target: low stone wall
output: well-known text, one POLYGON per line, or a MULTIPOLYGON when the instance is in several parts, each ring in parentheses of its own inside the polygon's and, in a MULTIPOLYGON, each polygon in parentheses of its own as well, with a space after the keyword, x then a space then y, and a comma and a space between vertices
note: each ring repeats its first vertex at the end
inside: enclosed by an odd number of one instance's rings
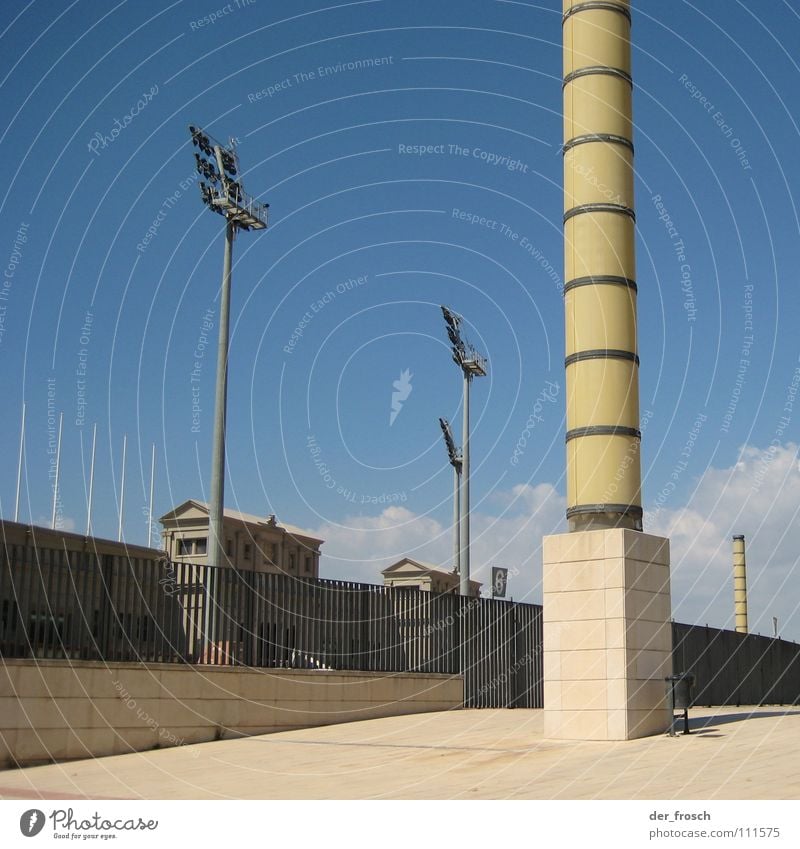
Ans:
POLYGON ((238 667, 191 666, 47 660, 0 660, 0 768, 148 750, 155 748, 382 717, 461 708, 463 701, 463 680, 457 676, 409 673, 373 673, 323 670, 255 670, 238 667))

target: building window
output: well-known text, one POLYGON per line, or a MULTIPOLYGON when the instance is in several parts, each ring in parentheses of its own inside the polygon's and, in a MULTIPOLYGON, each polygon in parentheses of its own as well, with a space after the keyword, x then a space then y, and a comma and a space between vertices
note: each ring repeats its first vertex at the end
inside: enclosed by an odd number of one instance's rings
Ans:
POLYGON ((226 556, 231 557, 233 553, 233 544, 231 539, 227 539, 226 542, 226 556))
POLYGON ((312 570, 311 567, 311 557, 310 555, 306 555, 305 560, 305 573, 310 574, 312 570))
POLYGON ((251 545, 246 543, 245 542, 243 552, 243 556, 244 560, 251 560, 251 545))
POLYGON ((207 538, 183 538, 177 540, 177 552, 178 556, 204 555, 207 553, 207 538))
POLYGON ((289 558, 289 571, 293 572, 295 571, 296 557, 294 553, 290 553, 289 558))

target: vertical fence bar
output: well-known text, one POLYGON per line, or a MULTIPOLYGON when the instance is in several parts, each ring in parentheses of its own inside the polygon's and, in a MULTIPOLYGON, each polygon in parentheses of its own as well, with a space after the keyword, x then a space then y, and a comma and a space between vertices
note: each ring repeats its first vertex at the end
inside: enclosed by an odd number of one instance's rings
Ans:
POLYGON ((145 620, 147 607, 145 596, 143 561, 139 558, 131 558, 129 562, 131 567, 131 576, 134 594, 134 602, 132 606, 132 629, 134 644, 132 653, 133 659, 139 662, 147 661, 146 650, 146 629, 145 620))
POLYGON ((208 653, 204 645, 205 629, 202 624, 208 608, 207 596, 207 580, 206 571, 208 567, 185 563, 184 565, 187 571, 187 579, 190 589, 189 599, 188 634, 188 648, 195 663, 201 664, 208 661, 208 653))
POLYGON ((282 667, 286 665, 287 656, 285 642, 286 644, 286 621, 285 590, 287 576, 283 574, 278 577, 276 584, 276 653, 277 665, 282 667))
POLYGON ((59 549, 54 555, 48 572, 45 593, 45 602, 47 609, 48 624, 43 645, 43 658, 55 658, 58 646, 63 645, 63 627, 66 622, 66 609, 59 595, 59 582, 64 570, 64 560, 65 554, 63 549, 59 549), (59 619, 64 623, 59 628, 59 619))
POLYGON ((78 600, 81 617, 80 628, 76 631, 77 637, 78 658, 83 659, 96 658, 99 653, 98 648, 101 632, 99 595, 101 578, 99 564, 96 557, 91 551, 86 551, 82 559, 82 573, 75 582, 75 593, 78 600))
POLYGON ((114 578, 113 583, 114 591, 112 595, 111 611, 113 627, 112 648, 116 648, 114 659, 118 661, 125 660, 125 650, 126 636, 125 617, 127 612, 126 595, 129 583, 127 571, 122 567, 122 558, 115 556, 111 559, 114 578))
POLYGON ((229 594, 234 566, 227 567, 217 567, 215 571, 218 579, 218 587, 215 597, 218 607, 217 647, 218 647, 217 664, 223 666, 228 664, 229 646, 229 625, 230 611, 229 594))
POLYGON ((284 633, 285 615, 283 591, 286 576, 282 574, 277 577, 275 584, 274 610, 275 620, 275 658, 276 666, 284 666, 284 633))
POLYGON ((322 613, 323 643, 322 654, 326 668, 330 668, 330 652, 331 642, 330 635, 331 629, 330 625, 331 621, 331 590, 327 585, 322 585, 322 613))
MULTIPOLYGON (((78 602, 79 598, 75 588, 83 570, 83 566, 86 556, 85 552, 75 552, 70 557, 70 567, 66 572, 64 586, 62 590, 64 607, 69 614, 69 618, 65 620, 64 633, 64 657, 73 658, 76 645, 76 627, 80 627, 79 619, 81 611, 81 607, 78 602)), ((3 598, 2 590, 0 590, 0 598, 3 598)))
POLYGON ((142 626, 143 630, 142 647, 144 658, 147 663, 152 663, 154 659, 154 652, 153 643, 156 625, 153 607, 155 600, 153 593, 154 581, 154 560, 140 559, 140 581, 142 588, 143 622, 142 626))
POLYGON ((273 607, 275 600, 276 574, 266 574, 265 577, 261 602, 264 641, 262 645, 263 664, 270 669, 273 665, 274 650, 272 646, 273 641, 272 637, 274 616, 273 607))
POLYGON ((104 567, 109 588, 107 607, 108 633, 107 642, 105 649, 105 657, 111 660, 117 661, 121 660, 122 650, 122 644, 124 636, 122 617, 124 613, 124 594, 120 586, 123 577, 119 568, 116 556, 103 556, 104 567))
POLYGON ((175 596, 168 596, 165 589, 169 584, 164 585, 162 593, 165 610, 164 618, 167 625, 166 637, 162 645, 165 659, 176 655, 181 656, 187 662, 190 658, 190 652, 187 621, 188 595, 188 577, 183 563, 176 563, 173 567, 177 591, 175 596))
POLYGON ((36 566, 32 576, 31 599, 32 619, 28 634, 28 638, 31 657, 36 657, 39 650, 40 636, 45 615, 42 602, 44 592, 43 583, 43 568, 46 568, 46 562, 53 553, 36 547, 36 566))
POLYGON ((164 566, 158 562, 154 562, 153 575, 153 616, 154 620, 153 657, 154 662, 163 662, 166 658, 165 644, 167 629, 167 609, 165 603, 167 590, 177 586, 177 574, 173 585, 168 584, 169 576, 164 566))

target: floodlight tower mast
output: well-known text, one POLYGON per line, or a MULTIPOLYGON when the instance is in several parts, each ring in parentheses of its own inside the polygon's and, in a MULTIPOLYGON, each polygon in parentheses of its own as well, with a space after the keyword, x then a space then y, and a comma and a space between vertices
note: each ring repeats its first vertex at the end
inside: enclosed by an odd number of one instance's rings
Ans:
POLYGON ((462 456, 456 447, 449 422, 441 417, 439 420, 446 446, 450 463, 454 471, 453 522, 454 535, 453 566, 453 573, 460 574, 461 569, 460 539, 461 533, 460 495, 462 468, 462 456))
POLYGON ((264 230, 268 223, 268 205, 259 202, 247 195, 237 177, 238 161, 233 140, 226 146, 215 141, 200 128, 189 126, 192 142, 199 152, 195 152, 197 170, 206 181, 199 183, 203 201, 210 209, 225 217, 225 243, 220 305, 219 339, 217 363, 212 462, 209 514, 208 566, 221 566, 224 559, 223 526, 227 389, 232 252, 234 238, 238 230, 264 230))
POLYGON ((470 470, 470 388, 473 377, 487 375, 487 361, 468 343, 462 339, 460 329, 463 318, 445 307, 441 306, 452 348, 454 362, 459 366, 463 375, 463 422, 462 445, 462 465, 460 503, 461 516, 460 571, 460 595, 469 595, 470 567, 470 502, 469 498, 470 470))

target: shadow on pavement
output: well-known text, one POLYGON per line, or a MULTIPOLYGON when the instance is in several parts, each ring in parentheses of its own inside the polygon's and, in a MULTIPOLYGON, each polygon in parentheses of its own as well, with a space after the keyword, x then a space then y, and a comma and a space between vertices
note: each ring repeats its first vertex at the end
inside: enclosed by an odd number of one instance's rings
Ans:
POLYGON ((796 715, 800 716, 800 711, 790 708, 783 710, 772 710, 768 711, 755 709, 754 711, 731 714, 726 714, 698 717, 689 717, 690 730, 695 733, 702 733, 699 729, 715 730, 708 727, 761 718, 771 718, 789 715, 796 715))

